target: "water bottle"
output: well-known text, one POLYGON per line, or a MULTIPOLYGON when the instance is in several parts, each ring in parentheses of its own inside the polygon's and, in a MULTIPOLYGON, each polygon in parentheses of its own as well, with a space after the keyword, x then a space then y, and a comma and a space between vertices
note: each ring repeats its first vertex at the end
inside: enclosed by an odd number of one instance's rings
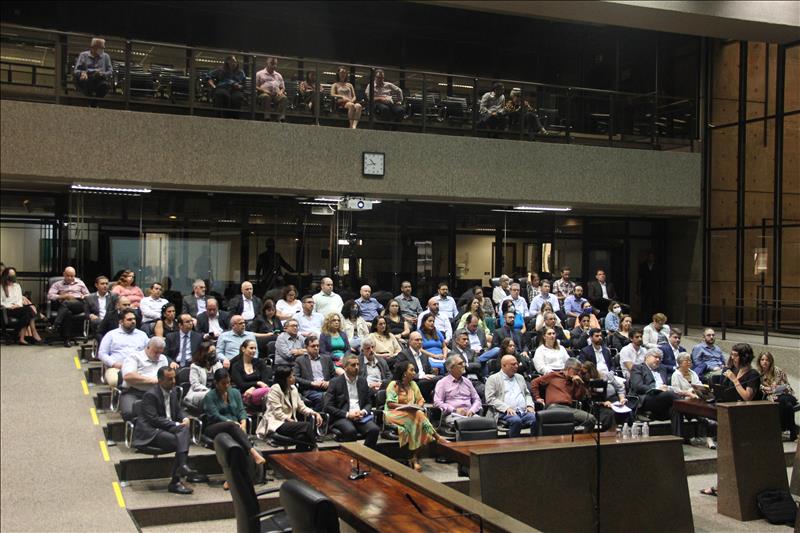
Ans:
POLYGON ((640 427, 641 427, 639 422, 634 422, 632 428, 632 438, 637 439, 640 435, 640 427))
POLYGON ((649 423, 645 422, 643 427, 642 430, 642 434, 643 438, 649 438, 650 434, 650 430, 649 423))
POLYGON ((623 433, 622 431, 622 427, 617 425, 616 434, 616 439, 621 441, 623 433))
POLYGON ((623 439, 627 439, 631 437, 631 429, 628 423, 626 422, 625 421, 622 431, 622 437, 623 439))

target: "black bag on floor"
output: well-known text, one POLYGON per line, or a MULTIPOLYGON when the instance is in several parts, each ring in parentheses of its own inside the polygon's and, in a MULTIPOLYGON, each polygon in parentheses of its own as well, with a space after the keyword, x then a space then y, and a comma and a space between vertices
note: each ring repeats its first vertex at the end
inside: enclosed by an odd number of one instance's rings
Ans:
POLYGON ((770 524, 788 524, 793 525, 796 519, 797 506, 788 490, 767 490, 757 494, 757 504, 759 509, 770 524))

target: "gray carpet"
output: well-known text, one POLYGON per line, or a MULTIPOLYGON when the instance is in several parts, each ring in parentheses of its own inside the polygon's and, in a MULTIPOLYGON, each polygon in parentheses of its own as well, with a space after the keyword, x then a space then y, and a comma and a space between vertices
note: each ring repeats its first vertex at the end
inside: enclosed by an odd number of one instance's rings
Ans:
POLYGON ((34 531, 39 532, 127 532, 136 530, 126 510, 119 507, 112 485, 116 477, 111 463, 104 462, 99 445, 102 435, 100 427, 94 426, 90 415, 91 397, 83 394, 80 381, 84 377, 74 364, 75 348, 1 346, 0 351, 0 395, 2 402, 0 429, 2 451, 0 465, 0 507, 0 529, 4 532, 34 531))

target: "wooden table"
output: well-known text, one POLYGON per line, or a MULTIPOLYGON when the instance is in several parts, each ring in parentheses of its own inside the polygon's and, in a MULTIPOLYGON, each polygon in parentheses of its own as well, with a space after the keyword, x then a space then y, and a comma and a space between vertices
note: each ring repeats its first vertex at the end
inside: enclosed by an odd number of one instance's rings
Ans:
MULTIPOLYGON (((470 466, 470 455, 472 451, 483 450, 494 450, 501 451, 507 449, 536 444, 552 444, 594 441, 596 434, 582 434, 551 436, 508 438, 453 442, 444 445, 436 444, 435 453, 454 461, 465 466, 470 466)), ((601 436, 601 441, 616 438, 616 432, 603 432, 601 436)))
MULTIPOLYGON (((350 473, 352 456, 341 450, 330 450, 301 453, 273 454, 268 460, 271 465, 287 477, 299 479, 308 483, 333 501, 341 518, 359 531, 424 532, 444 531, 453 532, 476 532, 481 530, 479 523, 463 515, 454 508, 427 496, 410 485, 383 473, 382 469, 375 469, 364 479, 354 481, 347 479, 350 473)), ((362 471, 370 469, 361 462, 362 471)))
POLYGON ((704 400, 688 398, 688 399, 675 400, 673 403, 673 409, 675 412, 692 416, 697 416, 717 420, 717 408, 715 403, 709 403, 704 400))

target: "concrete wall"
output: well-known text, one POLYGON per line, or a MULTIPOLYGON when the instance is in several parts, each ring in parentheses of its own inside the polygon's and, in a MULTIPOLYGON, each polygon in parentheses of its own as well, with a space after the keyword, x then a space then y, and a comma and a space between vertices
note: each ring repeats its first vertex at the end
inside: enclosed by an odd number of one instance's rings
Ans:
POLYGON ((148 185, 159 188, 315 195, 320 193, 369 195, 374 197, 501 204, 536 203, 584 207, 590 212, 657 215, 698 215, 700 210, 701 154, 511 141, 477 138, 295 125, 85 108, 3 100, 0 105, 0 172, 4 186, 32 181, 67 185, 74 182, 148 185), (361 173, 362 151, 386 152, 386 177, 381 180, 364 179, 361 173))

